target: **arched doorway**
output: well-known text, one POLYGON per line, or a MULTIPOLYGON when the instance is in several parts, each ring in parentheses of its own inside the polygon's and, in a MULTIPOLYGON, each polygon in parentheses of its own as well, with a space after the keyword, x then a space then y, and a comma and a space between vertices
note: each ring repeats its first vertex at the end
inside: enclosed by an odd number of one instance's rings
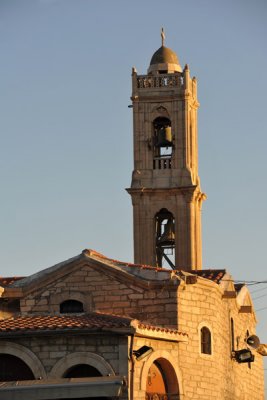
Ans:
POLYGON ((0 354, 0 381, 4 382, 11 381, 34 380, 35 378, 31 369, 30 368, 24 361, 17 357, 13 355, 9 354, 0 354))
POLYGON ((146 387, 146 400, 179 400, 179 388, 177 379, 174 368, 168 360, 161 358, 159 358, 152 363, 149 369, 147 374, 146 387))

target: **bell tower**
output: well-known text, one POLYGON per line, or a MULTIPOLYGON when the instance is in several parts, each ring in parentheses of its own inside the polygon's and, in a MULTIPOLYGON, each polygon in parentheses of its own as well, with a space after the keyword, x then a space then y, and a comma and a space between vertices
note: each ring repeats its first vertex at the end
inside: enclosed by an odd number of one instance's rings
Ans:
POLYGON ((127 189, 132 198, 134 227, 134 262, 140 264, 145 264, 160 267, 168 267, 187 270, 202 269, 201 218, 201 206, 206 194, 201 192, 198 171, 197 129, 197 110, 199 106, 197 98, 197 82, 195 77, 191 78, 188 64, 182 69, 176 54, 164 45, 165 36, 162 28, 162 45, 153 55, 146 75, 138 75, 136 69, 132 69, 132 95, 134 150, 134 169, 132 175, 131 188, 127 189))

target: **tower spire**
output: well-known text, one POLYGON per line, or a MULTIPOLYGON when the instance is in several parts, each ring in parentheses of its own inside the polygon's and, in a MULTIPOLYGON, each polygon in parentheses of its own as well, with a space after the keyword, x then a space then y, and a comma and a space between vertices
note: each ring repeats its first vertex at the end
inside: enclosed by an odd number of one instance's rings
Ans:
POLYGON ((164 29, 162 26, 161 32, 162 46, 163 47, 164 46, 165 36, 164 29))

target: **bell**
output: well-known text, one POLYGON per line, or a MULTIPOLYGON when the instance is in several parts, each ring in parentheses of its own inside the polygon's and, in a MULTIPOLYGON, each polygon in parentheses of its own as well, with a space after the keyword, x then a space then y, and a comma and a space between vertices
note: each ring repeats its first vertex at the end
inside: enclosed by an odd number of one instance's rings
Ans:
POLYGON ((158 132, 157 143, 157 147, 168 147, 172 146, 172 139, 171 126, 166 126, 168 127, 162 127, 158 132))
POLYGON ((163 246, 169 246, 174 244, 175 238, 174 223, 172 219, 169 219, 167 223, 165 224, 164 231, 160 238, 159 239, 159 244, 163 246))

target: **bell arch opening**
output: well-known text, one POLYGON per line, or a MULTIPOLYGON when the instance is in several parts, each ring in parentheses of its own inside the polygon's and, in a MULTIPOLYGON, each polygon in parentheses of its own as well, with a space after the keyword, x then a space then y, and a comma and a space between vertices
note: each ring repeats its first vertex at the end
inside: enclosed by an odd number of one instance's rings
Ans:
POLYGON ((156 249, 156 267, 170 267, 175 270, 175 220, 171 212, 164 208, 159 211, 155 216, 155 233, 156 241, 155 245, 156 249))
POLYGON ((146 400, 179 400, 179 386, 176 374, 174 369, 171 363, 167 360, 163 358, 159 358, 154 361, 151 365, 148 371, 146 385, 146 400))
POLYGON ((154 143, 153 169, 171 169, 171 163, 173 148, 173 141, 171 123, 170 119, 166 117, 157 117, 153 122, 153 145, 154 143))

